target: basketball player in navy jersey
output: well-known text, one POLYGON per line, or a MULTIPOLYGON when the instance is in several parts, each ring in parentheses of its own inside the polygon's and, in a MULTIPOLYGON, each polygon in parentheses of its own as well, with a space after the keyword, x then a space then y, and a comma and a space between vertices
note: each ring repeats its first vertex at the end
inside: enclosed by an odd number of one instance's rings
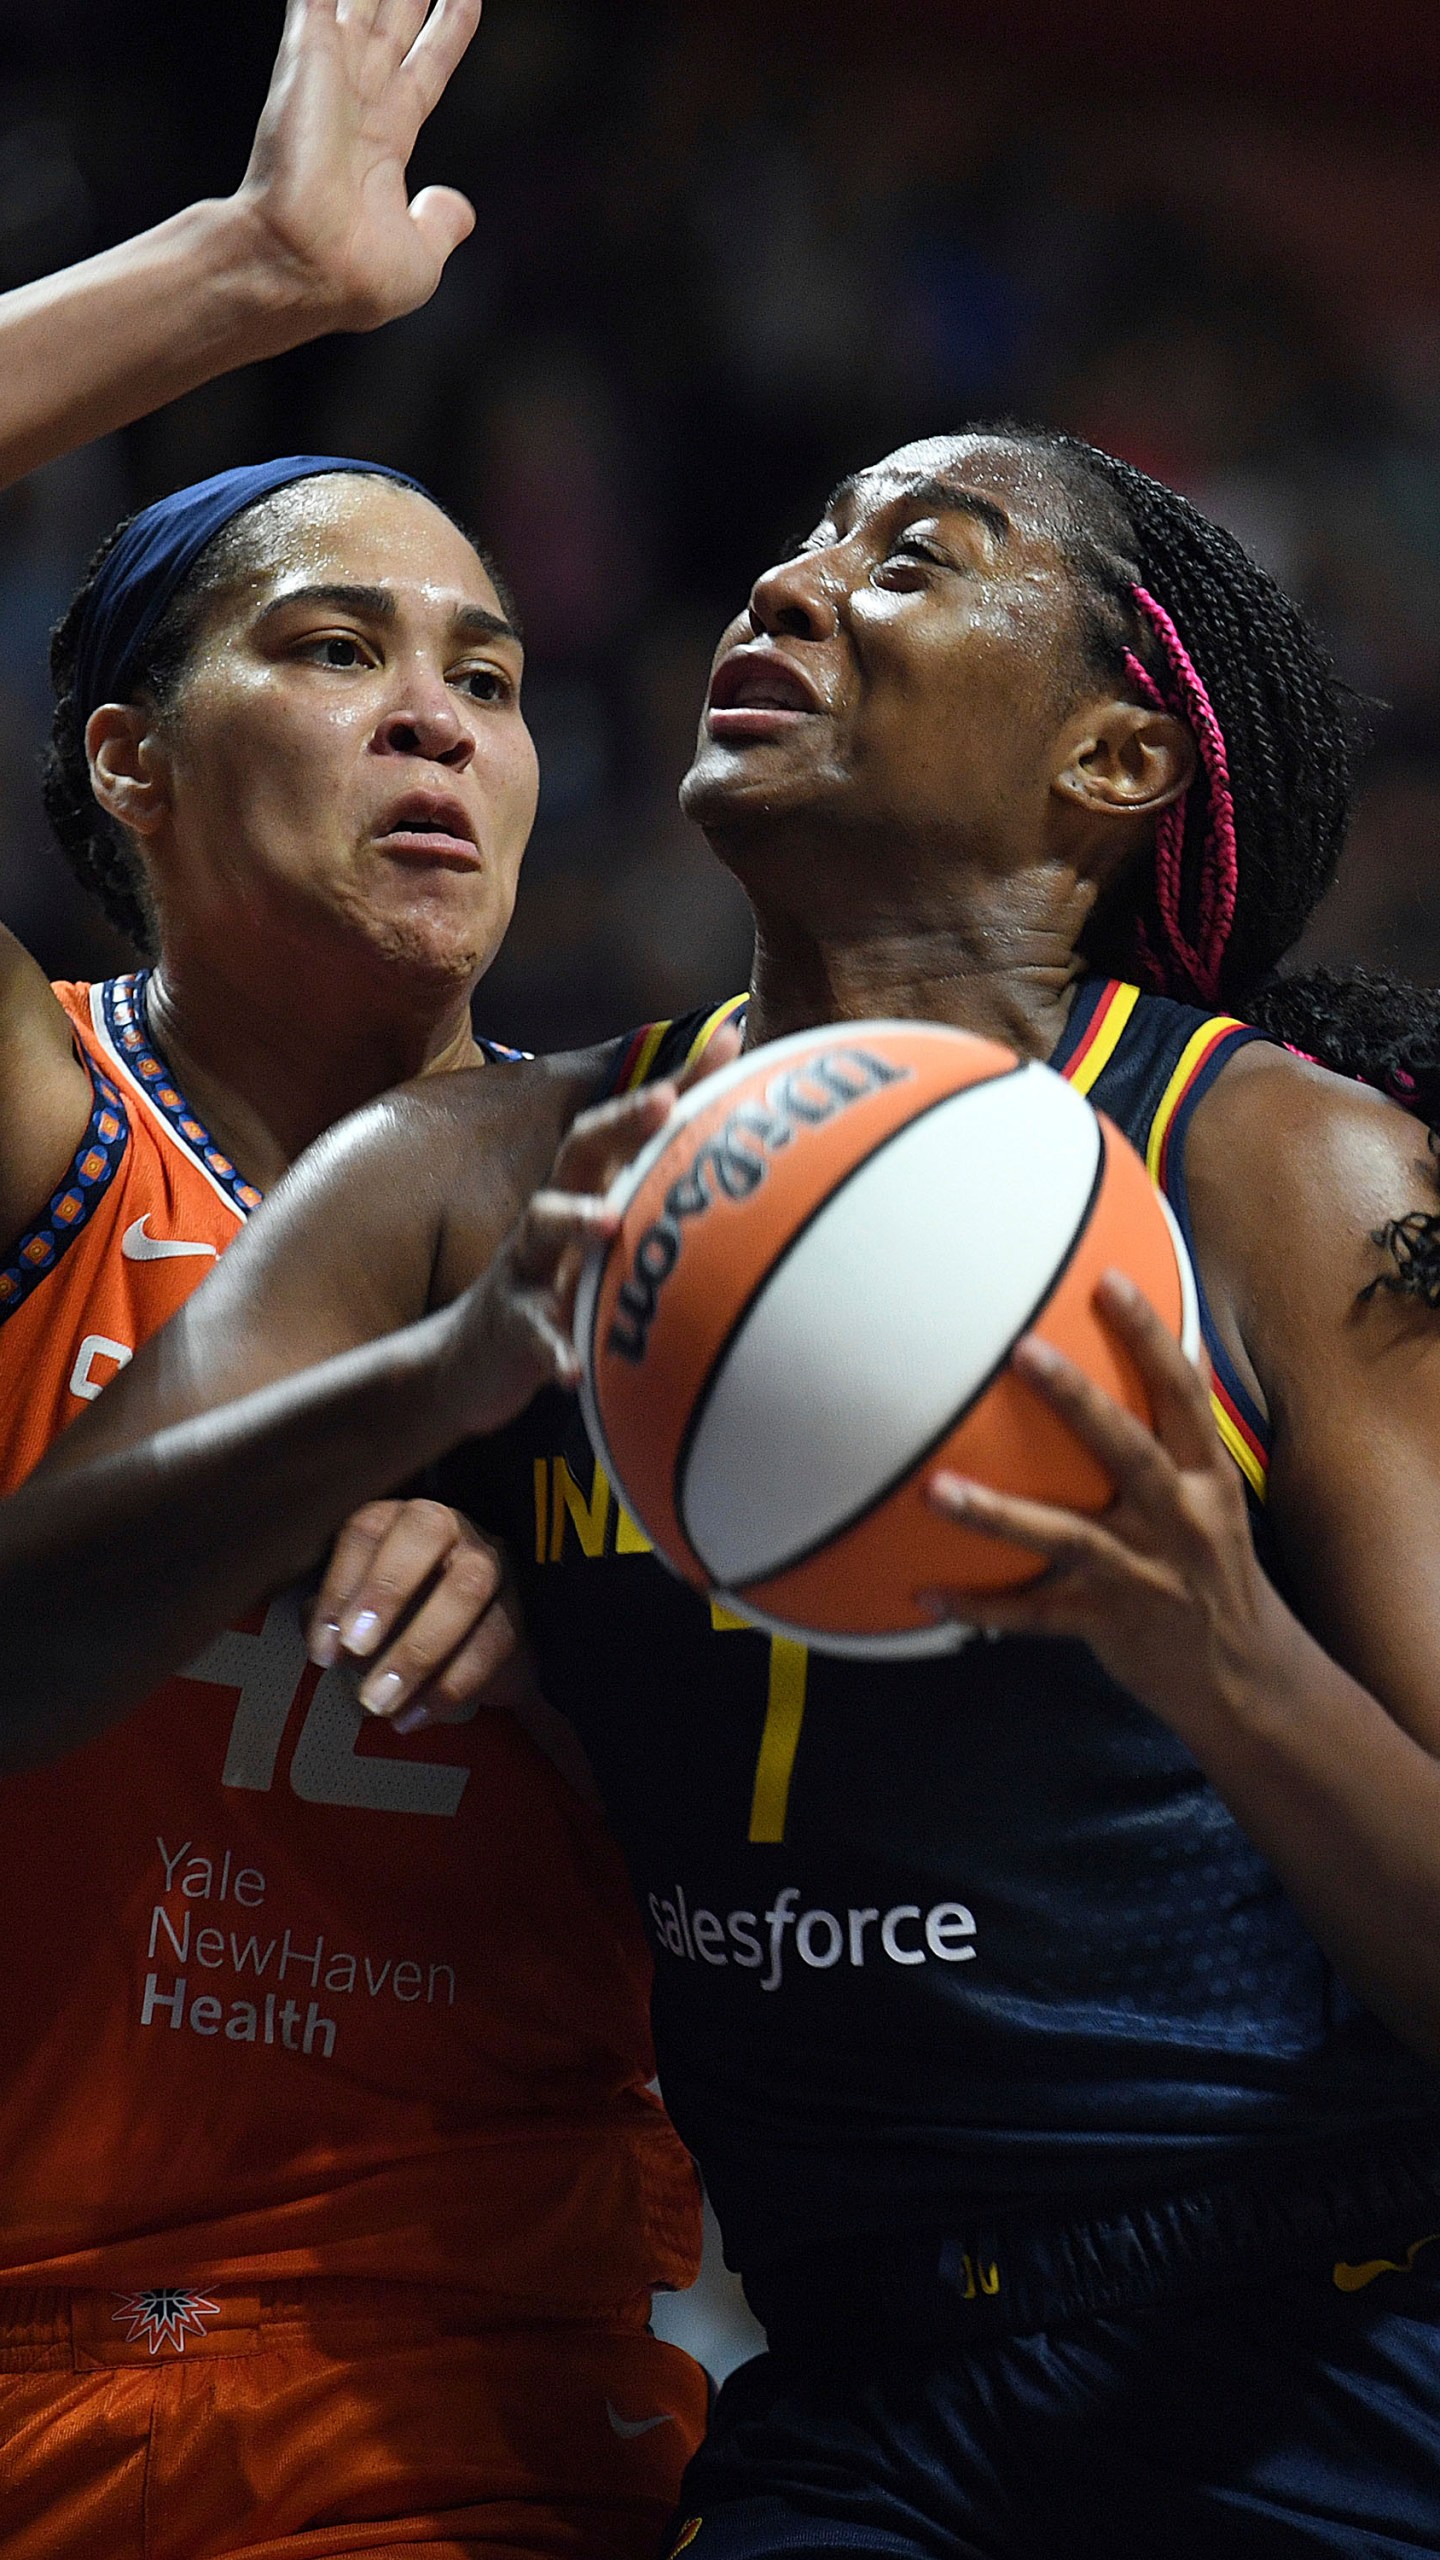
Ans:
MULTIPOLYGON (((567 1327, 576 1245, 608 1229, 594 1191, 665 1109, 665 1084, 604 1104, 565 1138, 550 1181, 488 1264, 590 1080, 564 1061, 451 1080, 312 1156, 179 1317, 0 1518, 8 1749, 23 1754, 39 1701, 64 1695, 96 1718, 182 1657, 235 1605, 303 1564, 359 1489, 382 1489, 469 1435, 454 1480, 514 1542, 545 1689, 581 1728, 653 1930, 661 2073, 771 2342, 723 2391, 675 2546, 724 2560, 809 2552, 1101 2560, 1432 2551, 1440 2546, 1440 1506, 1440 1349, 1432 1309, 1440 1225, 1421 1127, 1391 1100, 1262 1039, 1266 981, 1331 877, 1345 826, 1345 758, 1335 688, 1298 615, 1232 541, 1146 477, 1076 443, 1002 431, 913 446, 847 482, 800 553, 763 576, 718 654, 686 802, 753 897, 758 929, 748 1039, 875 1013, 947 1020, 1055 1064, 1146 1147, 1196 1256, 1218 1403, 1119 1281, 1103 1305, 1147 1379, 1157 1426, 1144 1431, 1033 1344, 1016 1355, 1113 1473, 1116 1502, 1090 1522, 937 1477, 934 1500, 1047 1556, 1046 1579, 1006 1597, 931 1596, 1004 1640, 903 1667, 804 1659, 726 1626, 648 1557, 596 1472, 578 1416, 567 1327), (175 1594, 135 1582, 158 1539, 184 1560, 175 1594)), ((1305 1046, 1425 1103, 1426 1053, 1384 991, 1325 987, 1305 1046)), ((636 1037, 613 1079, 668 1072, 706 1039, 704 1022, 636 1037)))

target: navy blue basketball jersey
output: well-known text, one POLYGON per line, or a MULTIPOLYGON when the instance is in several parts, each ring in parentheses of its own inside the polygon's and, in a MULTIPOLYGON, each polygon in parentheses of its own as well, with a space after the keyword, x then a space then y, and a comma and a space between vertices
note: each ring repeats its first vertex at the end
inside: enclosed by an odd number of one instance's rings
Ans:
MULTIPOLYGON (((896 1664, 825 1657, 741 1626, 660 1565, 597 1466, 574 1398, 550 1391, 504 1434, 459 1453, 444 1491, 510 1540, 545 1691, 583 1736, 655 1947, 657 2056, 668 2107, 705 2171, 733 2261, 745 2270, 858 2235, 935 2230, 969 2199, 1063 2210, 1060 2199, 1141 2194, 1430 2120, 1436 2080, 1344 1987, 1256 1849, 1178 1739, 1073 1642, 975 1639, 954 1655, 896 1664)), ((1141 1150, 1186 1231, 1185 1139, 1194 1108, 1252 1029, 1095 979, 1081 986, 1054 1063, 1141 1150)), ((1259 1511, 1265 1490, 1266 1429, 1205 1313, 1219 1427, 1259 1511)), ((620 1054, 616 1086, 680 1070, 734 1008, 637 1033, 620 1054)))

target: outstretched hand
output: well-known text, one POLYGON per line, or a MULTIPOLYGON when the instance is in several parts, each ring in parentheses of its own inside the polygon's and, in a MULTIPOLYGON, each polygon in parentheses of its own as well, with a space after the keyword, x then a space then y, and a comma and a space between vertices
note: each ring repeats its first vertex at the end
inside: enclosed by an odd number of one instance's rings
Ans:
POLYGON ((473 228, 475 214, 467 198, 452 188, 431 185, 409 200, 405 173, 421 127, 436 105, 478 26, 482 0, 290 0, 275 69, 237 201, 256 219, 269 249, 317 311, 317 328, 368 330, 418 307, 433 293, 449 255, 473 228))
POLYGON ((1113 1271, 1102 1282, 1096 1302, 1141 1371, 1156 1419, 1153 1430, 1117 1405, 1061 1354, 1033 1335, 1016 1347, 1015 1365, 1101 1463, 1116 1487, 1115 1500, 1097 1517, 1003 1495, 942 1469, 930 1480, 929 1499, 943 1515, 1021 1545, 1045 1560, 1047 1571, 1028 1585, 983 1595, 950 1588, 920 1595, 935 1614, 995 1633, 1082 1638, 1116 1680, 1187 1737, 1199 1738, 1214 1710, 1243 1696, 1258 1677, 1280 1602, 1257 1560, 1238 1474, 1217 1436, 1207 1384, 1131 1282, 1113 1271))

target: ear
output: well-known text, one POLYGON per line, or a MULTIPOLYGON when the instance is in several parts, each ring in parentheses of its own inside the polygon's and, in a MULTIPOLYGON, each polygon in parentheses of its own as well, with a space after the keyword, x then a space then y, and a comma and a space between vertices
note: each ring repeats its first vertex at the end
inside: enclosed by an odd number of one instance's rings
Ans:
POLYGON ((1065 726, 1057 740, 1057 761, 1051 788, 1094 818, 1154 818, 1183 795, 1196 772, 1197 752, 1193 734, 1185 723, 1168 712, 1118 701, 1090 706, 1065 726))
POLYGON ((107 703, 94 710, 86 725, 85 744, 93 795, 105 814, 138 835, 154 835, 169 807, 169 761, 157 733, 154 708, 141 704, 107 703))

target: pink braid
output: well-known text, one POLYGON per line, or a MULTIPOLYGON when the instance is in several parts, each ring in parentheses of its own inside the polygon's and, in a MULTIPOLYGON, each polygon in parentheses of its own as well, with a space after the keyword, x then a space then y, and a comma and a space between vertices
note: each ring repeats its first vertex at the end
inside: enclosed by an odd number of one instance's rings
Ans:
MULTIPOLYGON (((1238 861, 1233 800, 1225 743, 1207 691, 1169 614, 1144 588, 1132 590, 1137 609, 1161 641, 1173 680, 1169 701, 1135 654, 1126 652, 1126 674, 1144 701, 1184 718, 1194 734, 1207 785, 1209 821, 1199 892, 1195 945, 1191 944, 1183 929, 1181 910, 1186 795, 1163 813, 1156 829, 1155 886, 1167 948, 1204 1001, 1218 1002, 1221 965, 1234 917, 1238 884, 1238 861)), ((1142 952, 1153 974, 1164 978, 1164 966, 1142 941, 1142 952)))

